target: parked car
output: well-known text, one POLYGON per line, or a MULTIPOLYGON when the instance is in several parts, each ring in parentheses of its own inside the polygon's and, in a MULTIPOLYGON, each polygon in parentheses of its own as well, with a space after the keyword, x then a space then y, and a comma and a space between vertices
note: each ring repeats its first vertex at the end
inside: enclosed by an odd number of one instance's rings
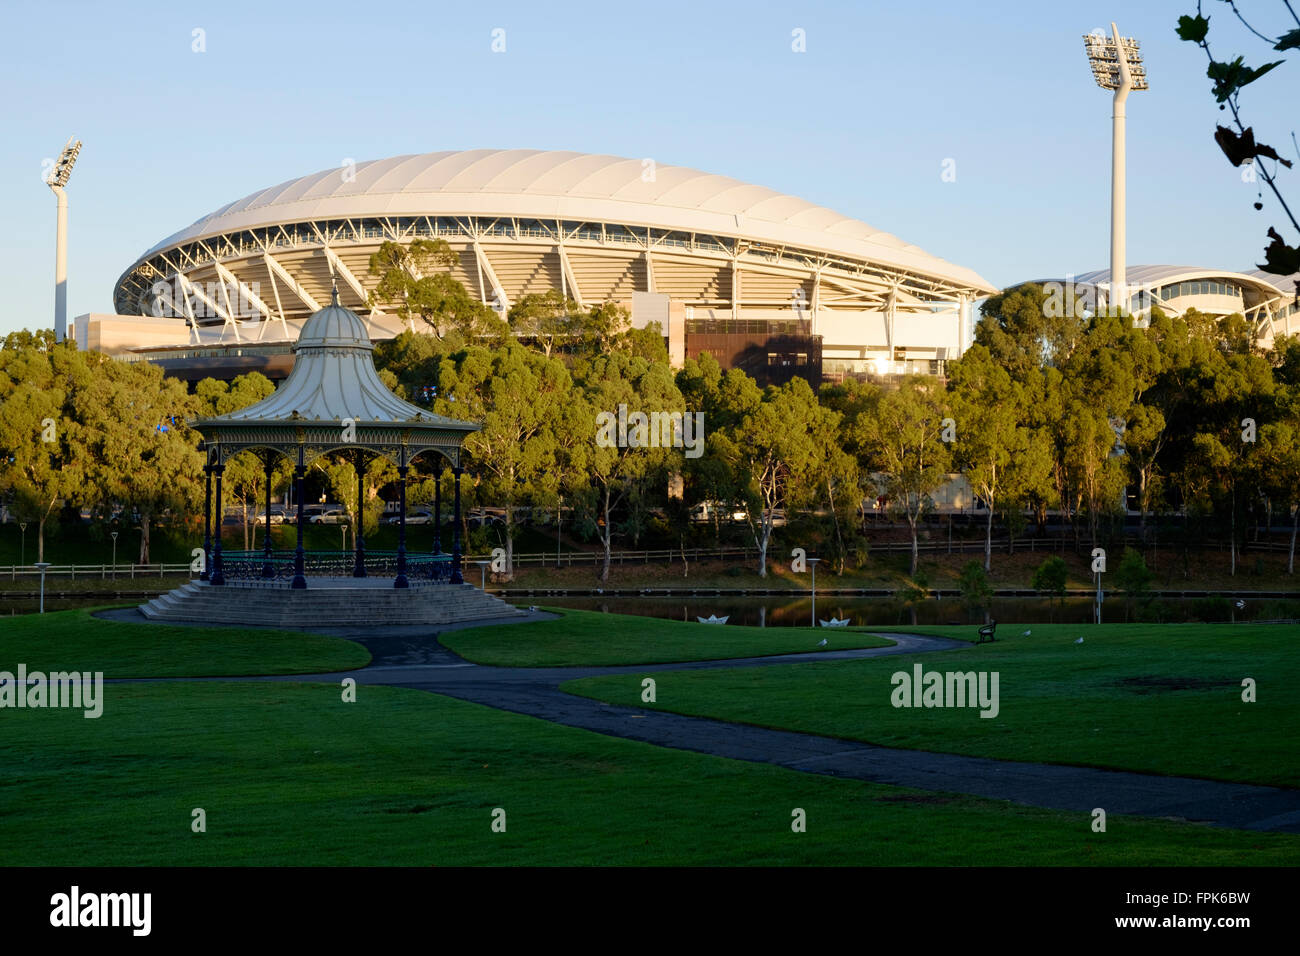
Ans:
MULTIPOLYGON (((433 511, 421 509, 419 510, 409 511, 406 516, 406 525, 425 525, 433 523, 433 511)), ((381 524, 394 526, 399 524, 399 514, 386 514, 381 520, 381 524)))
POLYGON ((720 520, 725 521, 729 520, 736 523, 744 523, 747 518, 747 513, 742 507, 724 505, 717 502, 701 502, 694 507, 690 514, 690 520, 694 522, 712 522, 716 514, 720 520))
MULTIPOLYGON (((307 523, 315 523, 314 518, 323 514, 328 510, 333 509, 342 509, 342 506, 338 504, 306 504, 303 509, 304 519, 307 523)), ((296 523, 297 517, 297 511, 296 506, 289 509, 289 513, 286 519, 289 523, 296 523)))
MULTIPOLYGON (((285 523, 286 519, 285 509, 274 507, 270 511, 270 522, 272 525, 285 523)), ((266 523, 266 512, 261 512, 257 515, 255 523, 261 525, 266 523)))
POLYGON ((326 524, 335 525, 348 523, 348 515, 342 508, 331 508, 314 515, 308 519, 311 524, 326 524))

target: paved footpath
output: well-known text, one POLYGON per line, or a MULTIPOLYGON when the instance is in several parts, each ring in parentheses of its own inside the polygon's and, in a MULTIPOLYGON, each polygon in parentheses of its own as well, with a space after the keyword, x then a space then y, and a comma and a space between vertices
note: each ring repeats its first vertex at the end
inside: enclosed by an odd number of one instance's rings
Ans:
POLYGON ((373 664, 355 671, 248 679, 298 681, 333 681, 352 676, 360 684, 410 688, 458 698, 568 726, 657 745, 815 773, 937 792, 964 794, 1086 814, 1101 807, 1110 815, 1126 814, 1200 822, 1240 829, 1300 833, 1300 790, 1070 766, 1010 761, 884 747, 841 739, 613 705, 564 693, 559 685, 580 678, 626 674, 639 685, 641 676, 657 672, 848 660, 969 648, 969 643, 919 635, 881 634, 898 643, 891 647, 700 662, 614 667, 508 668, 472 664, 448 651, 419 628, 367 629, 321 631, 359 641, 372 652, 373 664))

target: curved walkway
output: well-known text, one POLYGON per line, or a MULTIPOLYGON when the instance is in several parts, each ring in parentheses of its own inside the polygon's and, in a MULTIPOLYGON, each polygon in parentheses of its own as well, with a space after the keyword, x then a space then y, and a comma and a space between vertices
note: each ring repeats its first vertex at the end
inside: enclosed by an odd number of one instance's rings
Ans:
POLYGON ((1241 829, 1300 833, 1300 790, 1074 766, 1011 761, 886 747, 841 739, 610 704, 565 693, 559 685, 580 678, 626 674, 635 679, 659 671, 747 667, 789 663, 849 660, 967 648, 972 645, 944 638, 892 633, 878 635, 898 642, 891 647, 694 662, 604 667, 508 668, 468 663, 416 628, 328 629, 328 633, 358 641, 370 650, 374 659, 366 668, 331 673, 249 678, 203 678, 199 680, 329 681, 352 677, 358 684, 409 688, 449 696, 563 725, 667 747, 815 773, 936 792, 965 794, 1032 806, 1090 814, 1095 807, 1114 814, 1175 819, 1241 829))

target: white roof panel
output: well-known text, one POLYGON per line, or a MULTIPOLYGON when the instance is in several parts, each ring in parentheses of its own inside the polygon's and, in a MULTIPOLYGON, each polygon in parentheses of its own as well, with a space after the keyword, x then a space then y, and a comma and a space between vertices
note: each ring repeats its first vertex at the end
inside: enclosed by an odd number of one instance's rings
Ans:
POLYGON ((973 271, 948 263, 869 225, 798 198, 726 177, 672 165, 656 164, 652 181, 647 182, 642 160, 564 151, 508 150, 471 150, 427 153, 357 163, 353 182, 340 166, 267 188, 223 207, 152 247, 141 259, 169 247, 231 231, 315 219, 390 215, 487 215, 581 219, 732 236, 806 248, 914 271, 988 293, 998 290, 973 271))

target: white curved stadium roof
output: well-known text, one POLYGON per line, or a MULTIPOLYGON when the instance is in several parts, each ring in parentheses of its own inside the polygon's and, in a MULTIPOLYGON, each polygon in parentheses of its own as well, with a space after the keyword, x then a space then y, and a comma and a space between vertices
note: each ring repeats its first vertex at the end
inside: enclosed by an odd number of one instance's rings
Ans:
POLYGON ((868 224, 798 198, 722 176, 673 165, 645 166, 642 160, 574 152, 519 150, 446 151, 356 163, 355 169, 333 168, 271 187, 224 206, 153 247, 139 259, 186 242, 241 230, 306 220, 467 214, 610 222, 748 238, 868 260, 945 279, 990 294, 999 291, 974 271, 949 263, 868 224))
MULTIPOLYGON (((1242 285, 1262 292, 1275 294, 1280 290, 1283 277, 1262 272, 1247 273, 1213 269, 1196 266, 1154 264, 1128 266, 1126 270, 1126 282, 1130 285, 1165 285, 1181 281, 1217 278, 1236 280, 1242 285)), ((1108 268, 1074 276, 1074 283, 1093 285, 1109 285, 1111 272, 1108 268)))

